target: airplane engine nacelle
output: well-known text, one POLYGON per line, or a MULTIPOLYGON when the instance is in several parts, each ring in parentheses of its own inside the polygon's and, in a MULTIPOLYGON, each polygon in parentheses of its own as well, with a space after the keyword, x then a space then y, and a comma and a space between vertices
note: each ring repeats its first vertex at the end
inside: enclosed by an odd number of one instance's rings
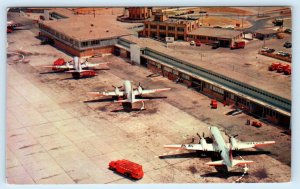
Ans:
POLYGON ((118 87, 115 87, 115 94, 119 96, 120 92, 118 87))
POLYGON ((205 139, 203 138, 201 138, 200 141, 200 143, 203 149, 203 151, 207 151, 207 143, 205 139))
POLYGON ((143 90, 141 86, 138 86, 138 90, 137 88, 139 95, 141 95, 143 90))
POLYGON ((237 140, 233 137, 230 137, 231 149, 234 150, 238 150, 237 140))

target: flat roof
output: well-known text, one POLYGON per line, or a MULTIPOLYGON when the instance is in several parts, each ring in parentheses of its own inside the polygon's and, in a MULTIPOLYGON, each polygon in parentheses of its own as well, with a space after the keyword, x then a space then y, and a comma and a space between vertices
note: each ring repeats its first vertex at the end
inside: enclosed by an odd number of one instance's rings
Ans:
POLYGON ((262 56, 260 57, 262 65, 258 66, 255 61, 257 61, 255 57, 254 57, 249 60, 245 60, 244 57, 248 55, 242 53, 241 56, 237 56, 234 52, 229 51, 228 53, 216 53, 215 51, 205 52, 202 55, 202 59, 200 52, 196 53, 196 51, 184 49, 180 50, 179 48, 174 49, 170 47, 166 49, 166 44, 154 40, 149 38, 138 38, 134 36, 126 36, 121 38, 137 44, 142 48, 147 47, 154 50, 181 60, 185 61, 189 63, 203 68, 223 75, 236 80, 250 85, 269 92, 290 100, 291 100, 291 78, 289 77, 284 78, 280 77, 275 77, 269 73, 268 69, 263 69, 259 66, 261 66, 265 68, 275 60, 262 56), (251 64, 253 66, 244 66, 247 64, 251 64))
POLYGON ((266 34, 273 34, 278 32, 276 30, 268 29, 258 29, 260 30, 256 30, 255 33, 266 34))
POLYGON ((177 24, 184 23, 182 24, 189 23, 195 21, 195 20, 180 19, 172 18, 168 18, 168 19, 162 22, 163 23, 179 23, 177 24))
POLYGON ((56 13, 64 16, 70 18, 76 15, 74 13, 72 10, 73 9, 67 8, 54 8, 49 11, 49 12, 53 13, 54 12, 56 13))
POLYGON ((77 15, 66 19, 62 19, 45 21, 41 22, 46 26, 69 37, 79 41, 86 41, 91 40, 102 39, 113 38, 133 34, 134 32, 127 29, 121 24, 115 20, 115 16, 107 15, 98 15, 94 17, 93 15, 77 15))
POLYGON ((188 33, 190 35, 195 35, 208 36, 222 38, 233 38, 241 34, 243 32, 239 31, 226 29, 219 28, 201 27, 200 27, 188 33))

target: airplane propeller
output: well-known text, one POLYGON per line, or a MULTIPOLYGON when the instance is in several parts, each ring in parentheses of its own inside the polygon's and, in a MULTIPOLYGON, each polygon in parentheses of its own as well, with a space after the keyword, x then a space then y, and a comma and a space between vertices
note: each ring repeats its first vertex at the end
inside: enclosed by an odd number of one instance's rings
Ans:
POLYGON ((112 85, 113 88, 119 88, 119 89, 123 87, 121 86, 115 87, 117 86, 112 85))
POLYGON ((141 83, 139 82, 138 86, 142 88, 143 90, 144 88, 145 87, 141 86, 141 83))

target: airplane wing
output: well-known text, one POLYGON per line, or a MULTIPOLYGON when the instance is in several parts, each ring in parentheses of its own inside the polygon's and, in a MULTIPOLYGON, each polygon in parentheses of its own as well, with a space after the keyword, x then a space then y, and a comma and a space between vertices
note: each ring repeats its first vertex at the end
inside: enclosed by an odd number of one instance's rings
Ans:
POLYGON ((215 151, 215 150, 212 144, 206 144, 205 150, 201 144, 172 144, 170 145, 164 145, 164 148, 181 149, 188 150, 205 151, 215 151))
POLYGON ((50 68, 63 69, 71 69, 70 66, 63 65, 57 66, 51 65, 53 66, 43 66, 41 67, 50 68))
POLYGON ((83 64, 83 66, 86 65, 84 66, 88 68, 103 69, 109 69, 108 64, 112 63, 110 62, 104 62, 100 63, 91 63, 83 64))
MULTIPOLYGON (((238 142, 236 146, 234 146, 238 149, 244 149, 258 147, 269 145, 273 144, 276 142, 274 141, 263 141, 261 142, 238 142)), ((227 143, 227 145, 229 148, 231 144, 229 143, 227 143)))
POLYGON ((134 95, 138 95, 141 94, 139 95, 148 94, 159 92, 167 91, 171 89, 172 88, 164 88, 160 89, 144 89, 146 90, 143 89, 140 94, 138 90, 135 90, 133 91, 134 95))
POLYGON ((89 95, 98 96, 123 96, 124 92, 123 91, 119 91, 119 92, 117 95, 115 91, 110 91, 112 92, 90 92, 86 93, 89 95))

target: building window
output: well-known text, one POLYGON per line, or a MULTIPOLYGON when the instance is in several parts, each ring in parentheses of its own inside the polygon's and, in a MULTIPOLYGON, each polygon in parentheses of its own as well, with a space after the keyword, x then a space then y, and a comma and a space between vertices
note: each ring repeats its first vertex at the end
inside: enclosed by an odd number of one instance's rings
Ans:
POLYGON ((159 26, 159 29, 162 30, 166 30, 166 26, 159 26))
POLYGON ((173 70, 173 74, 175 75, 179 75, 179 72, 177 70, 173 70))
POLYGON ((87 47, 88 45, 88 41, 83 41, 85 42, 81 42, 81 47, 87 47))
POLYGON ((179 27, 178 26, 177 31, 181 31, 184 32, 185 28, 183 27, 179 27))
POLYGON ((149 26, 152 28, 150 29, 157 29, 157 27, 158 26, 154 25, 149 26))
POLYGON ((91 45, 94 46, 95 45, 99 45, 100 43, 100 41, 98 40, 93 40, 92 42, 91 40, 91 45))
POLYGON ((224 90, 218 87, 211 85, 209 85, 209 89, 211 89, 211 90, 220 94, 224 94, 224 90))
POLYGON ((168 26, 168 30, 173 31, 175 30, 175 27, 172 26, 168 26))
POLYGON ((190 76, 186 74, 181 73, 183 74, 181 74, 182 78, 183 78, 187 80, 190 80, 190 76))
POLYGON ((172 69, 168 67, 163 67, 163 71, 164 70, 168 72, 172 73, 172 69))

